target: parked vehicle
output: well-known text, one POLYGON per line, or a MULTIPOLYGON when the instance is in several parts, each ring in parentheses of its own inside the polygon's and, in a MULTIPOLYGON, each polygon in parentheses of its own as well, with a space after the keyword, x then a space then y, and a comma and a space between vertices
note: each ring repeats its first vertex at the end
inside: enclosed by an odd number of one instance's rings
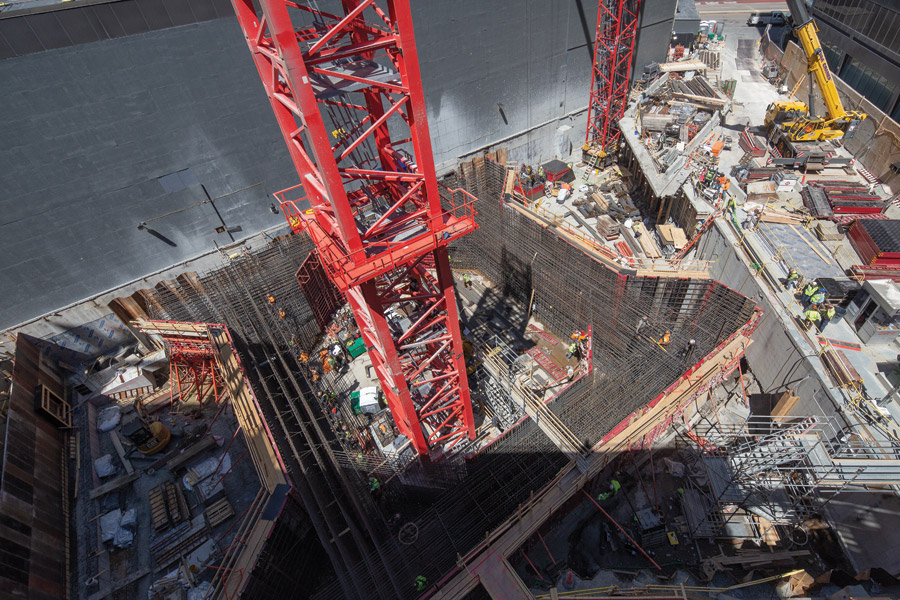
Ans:
POLYGON ((766 25, 782 26, 787 24, 787 17, 782 11, 766 11, 762 12, 753 12, 747 20, 747 25, 751 26, 766 25))

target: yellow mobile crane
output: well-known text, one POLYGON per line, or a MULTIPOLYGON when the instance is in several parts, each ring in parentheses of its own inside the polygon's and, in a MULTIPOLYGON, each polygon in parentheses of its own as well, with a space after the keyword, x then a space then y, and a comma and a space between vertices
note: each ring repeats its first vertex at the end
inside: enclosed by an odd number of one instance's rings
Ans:
POLYGON ((808 142, 834 139, 840 137, 851 138, 859 124, 867 115, 857 111, 846 111, 843 107, 817 35, 818 29, 813 19, 807 11, 803 0, 787 0, 793 22, 793 28, 807 57, 810 76, 810 101, 808 105, 799 101, 775 102, 769 105, 765 118, 765 124, 770 135, 777 129, 782 136, 793 142, 808 142), (814 88, 812 84, 813 78, 821 92, 827 113, 826 117, 814 116, 814 88))

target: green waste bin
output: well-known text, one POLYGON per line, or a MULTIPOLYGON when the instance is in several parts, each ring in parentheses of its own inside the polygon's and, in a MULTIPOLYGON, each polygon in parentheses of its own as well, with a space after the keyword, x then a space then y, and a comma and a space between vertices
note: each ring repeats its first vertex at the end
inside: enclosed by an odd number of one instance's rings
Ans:
POLYGON ((365 344, 362 337, 358 338, 347 347, 347 349, 352 358, 355 358, 363 354, 366 350, 365 344))

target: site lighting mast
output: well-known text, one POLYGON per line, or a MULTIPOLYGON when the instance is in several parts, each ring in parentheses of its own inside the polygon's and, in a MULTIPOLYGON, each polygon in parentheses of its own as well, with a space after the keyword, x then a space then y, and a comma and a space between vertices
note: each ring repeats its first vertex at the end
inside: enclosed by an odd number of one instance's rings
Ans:
POLYGON ((638 24, 642 0, 600 0, 594 50, 591 93, 589 101, 585 145, 598 145, 609 154, 614 153, 621 136, 618 124, 623 115, 627 103, 638 24))
POLYGON ((308 232, 316 246, 324 269, 350 303, 395 423, 419 454, 432 456, 476 437, 447 244, 476 228, 471 196, 460 190, 440 192, 432 154, 410 9, 408 0, 383 0, 384 10, 372 0, 342 0, 339 15, 321 11, 313 0, 310 6, 284 0, 231 0, 301 183, 277 194, 292 230, 308 232))

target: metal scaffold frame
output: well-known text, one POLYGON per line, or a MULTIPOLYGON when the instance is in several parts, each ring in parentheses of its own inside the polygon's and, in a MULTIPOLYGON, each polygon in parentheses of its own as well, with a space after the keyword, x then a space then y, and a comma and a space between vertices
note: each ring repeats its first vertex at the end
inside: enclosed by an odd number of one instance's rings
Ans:
POLYGON ((343 0, 340 16, 284 0, 259 0, 259 12, 252 0, 233 0, 233 5, 302 184, 277 194, 291 229, 307 232, 315 243, 324 269, 350 303, 396 424, 420 454, 441 453, 476 435, 466 376, 453 283, 446 246, 451 241, 475 229, 472 196, 460 190, 442 202, 435 173, 410 8, 404 0, 387 0, 386 12, 370 0, 343 0))
POLYGON ((638 24, 642 0, 600 0, 595 38, 592 74, 592 83, 587 116, 586 144, 596 143, 607 149, 614 148, 622 135, 617 122, 622 118, 627 104, 638 24))
POLYGON ((202 323, 180 323, 177 331, 159 331, 152 328, 141 331, 145 333, 159 336, 165 347, 169 362, 170 404, 174 404, 175 400, 183 402, 193 394, 201 405, 211 396, 218 405, 224 391, 216 359, 216 349, 206 332, 207 325, 202 323))
POLYGON ((707 492, 695 486, 705 507, 702 515, 694 514, 692 534, 700 537, 762 539, 775 527, 792 527, 813 515, 838 493, 880 491, 900 484, 900 443, 869 440, 841 424, 836 417, 809 416, 791 418, 790 422, 780 423, 769 417, 752 416, 742 423, 706 423, 691 430, 691 438, 700 442, 702 471, 709 483, 707 492), (735 517, 755 515, 756 528, 736 526, 735 517))

